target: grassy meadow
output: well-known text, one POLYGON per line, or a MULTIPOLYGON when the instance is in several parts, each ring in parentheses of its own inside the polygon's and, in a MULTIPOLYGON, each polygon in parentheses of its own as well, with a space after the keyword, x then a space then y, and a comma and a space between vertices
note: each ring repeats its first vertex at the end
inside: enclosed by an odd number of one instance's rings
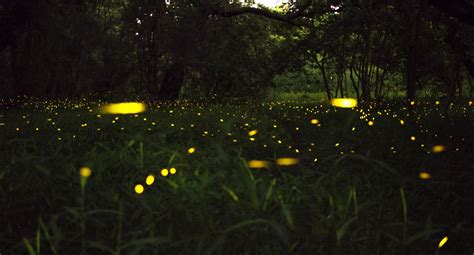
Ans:
POLYGON ((46 101, 33 100, 18 106, 3 101, 0 112, 0 254, 319 254, 474 254, 474 118, 472 101, 453 104, 432 101, 418 102, 407 109, 402 102, 371 104, 351 109, 336 108, 324 103, 268 102, 209 104, 182 101, 170 104, 148 104, 148 110, 142 113, 125 115, 103 114, 96 109, 104 102, 72 101, 46 101))

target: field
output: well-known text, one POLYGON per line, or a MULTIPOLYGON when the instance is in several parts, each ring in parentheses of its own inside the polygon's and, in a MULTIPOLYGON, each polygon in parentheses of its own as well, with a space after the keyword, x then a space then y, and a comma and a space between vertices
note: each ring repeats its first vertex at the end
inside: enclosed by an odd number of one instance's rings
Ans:
POLYGON ((96 109, 101 102, 73 101, 31 101, 22 105, 8 106, 4 101, 0 114, 0 254, 311 254, 472 254, 474 250, 474 128, 472 102, 449 104, 432 101, 418 102, 408 109, 400 102, 367 105, 352 109, 335 108, 326 104, 301 104, 288 102, 209 104, 182 102, 170 104, 151 104, 145 113, 125 115, 103 114, 96 109))

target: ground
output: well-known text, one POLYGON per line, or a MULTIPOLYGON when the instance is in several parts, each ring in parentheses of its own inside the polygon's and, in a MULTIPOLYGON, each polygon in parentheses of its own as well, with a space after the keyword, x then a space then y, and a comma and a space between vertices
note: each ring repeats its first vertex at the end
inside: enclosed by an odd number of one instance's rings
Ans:
POLYGON ((0 214, 0 253, 59 254, 137 254, 204 254, 215 253, 250 254, 464 254, 474 251, 472 216, 474 168, 471 149, 474 144, 472 101, 453 104, 431 101, 418 102, 406 108, 402 102, 375 103, 349 109, 337 108, 325 103, 257 102, 237 102, 219 105, 184 101, 170 104, 148 104, 145 112, 134 114, 108 114, 99 107, 105 102, 32 100, 21 104, 3 103, 0 112, 0 196, 2 207, 0 214))

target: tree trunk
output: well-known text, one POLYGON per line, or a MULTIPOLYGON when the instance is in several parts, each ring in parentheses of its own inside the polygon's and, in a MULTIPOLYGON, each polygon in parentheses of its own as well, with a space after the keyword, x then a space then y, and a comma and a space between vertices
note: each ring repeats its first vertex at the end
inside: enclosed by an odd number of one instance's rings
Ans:
POLYGON ((323 81, 327 95, 328 99, 331 100, 332 96, 331 97, 331 92, 328 80, 326 75, 325 66, 325 61, 323 56, 323 58, 320 63, 317 58, 316 56, 316 61, 315 61, 322 74, 323 77, 323 81))
POLYGON ((354 70, 354 68, 352 64, 350 67, 350 77, 353 88, 356 94, 357 101, 358 100, 360 100, 360 96, 359 87, 358 81, 356 84, 353 74, 354 70))
POLYGON ((416 53, 416 48, 418 40, 419 32, 418 23, 419 25, 419 14, 417 11, 418 6, 409 6, 413 11, 409 14, 409 19, 408 26, 409 24, 408 37, 409 35, 408 45, 406 73, 406 89, 407 87, 406 96, 408 101, 414 101, 416 97, 416 74, 417 66, 416 68, 417 63, 416 58, 417 58, 416 53))
POLYGON ((415 50, 414 45, 410 45, 408 50, 407 67, 407 76, 406 80, 407 84, 407 90, 406 94, 408 101, 414 101, 416 96, 416 61, 415 50))
POLYGON ((170 66, 165 72, 162 80, 160 89, 158 93, 158 99, 167 100, 177 100, 179 97, 179 93, 184 82, 185 68, 184 63, 177 61, 170 66))

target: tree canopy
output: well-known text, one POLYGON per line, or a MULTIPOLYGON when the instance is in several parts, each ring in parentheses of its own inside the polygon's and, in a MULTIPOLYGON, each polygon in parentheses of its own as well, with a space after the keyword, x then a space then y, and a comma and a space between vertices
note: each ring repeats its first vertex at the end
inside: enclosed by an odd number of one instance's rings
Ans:
MULTIPOLYGON (((281 78, 290 75, 304 77, 311 89, 324 91, 328 98, 351 96, 367 101, 380 98, 397 91, 404 92, 409 100, 415 100, 416 91, 428 89, 452 98, 473 90, 474 65, 473 54, 474 4, 467 0, 444 1, 440 0, 407 1, 385 0, 360 1, 356 0, 301 0, 272 9, 229 0, 144 0, 130 1, 108 0, 27 0, 21 1, 7 0, 0 3, 0 70, 2 96, 31 95, 45 97, 64 97, 92 93, 113 92, 143 94, 153 99, 170 100, 181 98, 261 97, 269 88, 282 87, 282 81, 292 82, 281 78)), ((293 89, 304 85, 293 84, 293 89)))

